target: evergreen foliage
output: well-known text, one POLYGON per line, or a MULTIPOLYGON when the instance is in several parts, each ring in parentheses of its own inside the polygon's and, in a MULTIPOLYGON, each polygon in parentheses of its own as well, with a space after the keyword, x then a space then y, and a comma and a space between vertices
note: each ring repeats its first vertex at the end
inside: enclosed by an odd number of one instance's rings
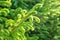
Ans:
POLYGON ((0 0, 0 40, 60 40, 60 0, 0 0))

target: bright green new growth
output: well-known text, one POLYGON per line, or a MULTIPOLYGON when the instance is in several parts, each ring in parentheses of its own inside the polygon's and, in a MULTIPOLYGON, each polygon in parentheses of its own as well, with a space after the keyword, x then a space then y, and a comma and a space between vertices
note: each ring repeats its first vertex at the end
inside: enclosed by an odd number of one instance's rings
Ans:
POLYGON ((0 0, 0 6, 7 6, 7 7, 11 6, 11 0, 0 0))
MULTIPOLYGON (((33 31, 35 29, 33 28, 33 15, 32 14, 35 14, 35 12, 34 12, 36 7, 38 7, 38 5, 34 6, 32 9, 34 9, 31 11, 31 10, 29 12, 27 12, 28 11, 21 8, 18 8, 14 10, 14 9, 8 9, 8 8, 0 8, 2 10, 0 10, 0 40, 27 40, 27 38, 25 37, 25 32, 31 30, 33 31), (29 19, 28 21, 25 20, 29 19)), ((6 0, 6 1, 5 0, 2 0, 0 1, 0 6, 6 6, 6 7, 10 7, 12 3, 11 3, 11 0, 6 0)), ((37 17, 38 18, 38 17, 37 17)), ((38 20, 39 20, 39 19, 38 20)))

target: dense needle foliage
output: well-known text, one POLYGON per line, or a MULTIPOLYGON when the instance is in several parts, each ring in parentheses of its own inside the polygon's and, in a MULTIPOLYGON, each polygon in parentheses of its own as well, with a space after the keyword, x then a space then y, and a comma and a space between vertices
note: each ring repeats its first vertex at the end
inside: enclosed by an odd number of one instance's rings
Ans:
POLYGON ((60 0, 0 0, 0 40, 60 40, 60 0))

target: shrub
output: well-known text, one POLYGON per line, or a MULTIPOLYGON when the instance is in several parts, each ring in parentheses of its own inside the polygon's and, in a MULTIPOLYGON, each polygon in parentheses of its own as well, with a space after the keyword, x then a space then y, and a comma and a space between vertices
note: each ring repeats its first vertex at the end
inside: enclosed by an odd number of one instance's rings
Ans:
POLYGON ((17 0, 19 1, 15 0, 0 0, 0 40, 60 40, 60 2, 59 4, 60 0, 17 0))

